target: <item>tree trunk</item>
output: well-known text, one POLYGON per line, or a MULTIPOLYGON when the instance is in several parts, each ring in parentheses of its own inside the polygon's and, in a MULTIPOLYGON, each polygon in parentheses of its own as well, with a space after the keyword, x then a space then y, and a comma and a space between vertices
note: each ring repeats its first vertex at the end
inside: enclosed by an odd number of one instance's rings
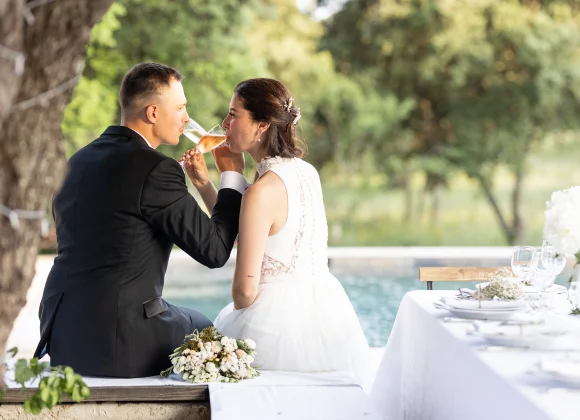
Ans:
POLYGON ((413 194, 411 178, 413 173, 412 168, 411 162, 407 160, 404 162, 403 175, 404 202, 404 214, 403 219, 404 223, 409 224, 413 221, 413 194))
MULTIPOLYGON (((519 197, 517 203, 511 203, 518 206, 511 208, 517 212, 512 215, 512 222, 510 225, 502 212, 498 202, 488 182, 482 174, 478 173, 473 176, 479 183, 480 187, 494 212, 507 241, 508 245, 513 245, 519 241, 522 235, 521 226, 521 219, 519 215, 519 197)), ((513 192, 512 197, 521 195, 521 184, 523 176, 521 173, 517 181, 513 192)))
MULTIPOLYGON (((0 44, 17 53, 13 55, 0 47, 0 143, 0 204, 12 209, 45 211, 54 192, 59 186, 66 168, 65 158, 60 125, 63 113, 82 70, 90 29, 104 14, 114 0, 58 0, 48 1, 0 0, 0 44), (23 68, 19 68, 18 52, 26 59, 23 68)), ((40 239, 41 220, 20 220, 19 227, 13 226, 8 217, 0 216, 0 353, 4 352, 5 345, 15 319, 26 300, 26 294, 34 275, 34 267, 40 239)), ((2 364, 0 364, 0 378, 3 378, 2 364)))
POLYGON ((432 194, 432 201, 431 208, 430 221, 431 227, 435 228, 439 225, 441 196, 442 196, 444 187, 442 183, 438 183, 433 186, 431 196, 432 194))

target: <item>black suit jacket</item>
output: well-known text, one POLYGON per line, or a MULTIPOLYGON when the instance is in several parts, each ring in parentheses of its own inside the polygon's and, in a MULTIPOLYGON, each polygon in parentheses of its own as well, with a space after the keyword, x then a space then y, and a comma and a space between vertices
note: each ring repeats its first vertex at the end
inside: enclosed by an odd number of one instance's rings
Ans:
POLYGON ((209 320, 196 312, 167 304, 162 298, 164 278, 171 249, 175 243, 197 261, 211 268, 223 266, 229 258, 238 230, 242 194, 232 189, 221 189, 211 219, 206 215, 188 192, 183 171, 176 161, 150 148, 139 134, 126 127, 112 125, 97 139, 73 155, 69 161, 69 171, 53 203, 58 245, 58 254, 46 283, 40 307, 41 339, 36 352, 37 358, 46 344, 52 365, 69 365, 84 376, 137 377, 156 375, 163 369, 170 366, 169 354, 182 343, 185 335, 212 324, 209 320))

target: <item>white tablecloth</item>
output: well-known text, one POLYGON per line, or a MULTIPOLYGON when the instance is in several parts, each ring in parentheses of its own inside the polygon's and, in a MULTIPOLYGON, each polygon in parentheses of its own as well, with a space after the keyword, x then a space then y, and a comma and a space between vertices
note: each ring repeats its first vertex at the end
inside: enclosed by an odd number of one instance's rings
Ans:
MULTIPOLYGON (((183 381, 178 375, 172 374, 168 379, 158 376, 130 379, 82 377, 89 388, 99 387, 140 386, 209 386, 211 416, 212 420, 268 420, 272 419, 291 420, 305 420, 309 419, 324 420, 354 420, 358 419, 371 420, 383 420, 372 405, 370 398, 346 372, 333 372, 312 374, 291 372, 261 371, 261 375, 254 379, 231 384, 222 383, 194 384, 183 381)), ((9 388, 21 388, 13 380, 13 369, 11 369, 4 379, 9 388)), ((28 387, 36 387, 38 380, 27 384, 28 387)))
POLYGON ((431 303, 443 295, 452 295, 456 292, 426 291, 414 291, 408 293, 403 299, 371 392, 371 397, 384 419, 482 420, 519 419, 532 420, 555 419, 580 419, 580 389, 556 389, 554 383, 539 379, 529 373, 532 366, 545 355, 563 353, 556 351, 534 351, 525 349, 484 347, 482 339, 466 335, 467 323, 443 322, 441 318, 450 316, 447 311, 435 309, 431 303))
POLYGON ((273 419, 290 420, 359 420, 380 420, 377 410, 373 407, 369 397, 347 374, 338 372, 311 374, 286 372, 263 371, 260 377, 234 384, 216 383, 209 384, 211 415, 212 420, 268 420, 273 419))

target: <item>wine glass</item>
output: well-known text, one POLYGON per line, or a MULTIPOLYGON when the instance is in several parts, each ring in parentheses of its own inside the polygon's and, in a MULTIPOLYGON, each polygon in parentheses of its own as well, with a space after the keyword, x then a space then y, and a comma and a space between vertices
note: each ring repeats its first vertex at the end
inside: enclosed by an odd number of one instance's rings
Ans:
POLYGON ((222 144, 226 141, 226 133, 224 128, 220 125, 216 125, 202 136, 197 144, 196 148, 199 152, 203 153, 207 153, 216 148, 222 144))
POLYGON ((565 256, 557 253, 551 245, 545 241, 543 241, 542 247, 535 252, 532 261, 532 266, 531 273, 532 283, 536 289, 540 292, 540 297, 541 307, 546 307, 544 300, 545 294, 547 290, 554 282, 558 274, 564 269, 566 262, 565 256))
POLYGON ((203 129, 198 123, 191 119, 189 119, 185 125, 183 130, 183 134, 189 139, 197 145, 202 137, 206 134, 206 130, 203 129))
POLYGON ((511 265, 513 273, 523 282, 527 282, 531 268, 532 264, 532 259, 536 251, 534 247, 528 246, 515 246, 513 252, 511 261, 511 265))

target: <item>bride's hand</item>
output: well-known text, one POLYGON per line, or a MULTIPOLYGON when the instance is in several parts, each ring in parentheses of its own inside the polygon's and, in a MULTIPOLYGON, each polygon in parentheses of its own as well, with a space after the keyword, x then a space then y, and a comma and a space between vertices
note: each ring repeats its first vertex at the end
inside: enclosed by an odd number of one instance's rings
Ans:
POLYGON ((196 189, 200 190, 207 186, 210 182, 209 173, 203 154, 195 149, 191 149, 184 153, 179 161, 183 161, 186 172, 192 183, 196 189))

